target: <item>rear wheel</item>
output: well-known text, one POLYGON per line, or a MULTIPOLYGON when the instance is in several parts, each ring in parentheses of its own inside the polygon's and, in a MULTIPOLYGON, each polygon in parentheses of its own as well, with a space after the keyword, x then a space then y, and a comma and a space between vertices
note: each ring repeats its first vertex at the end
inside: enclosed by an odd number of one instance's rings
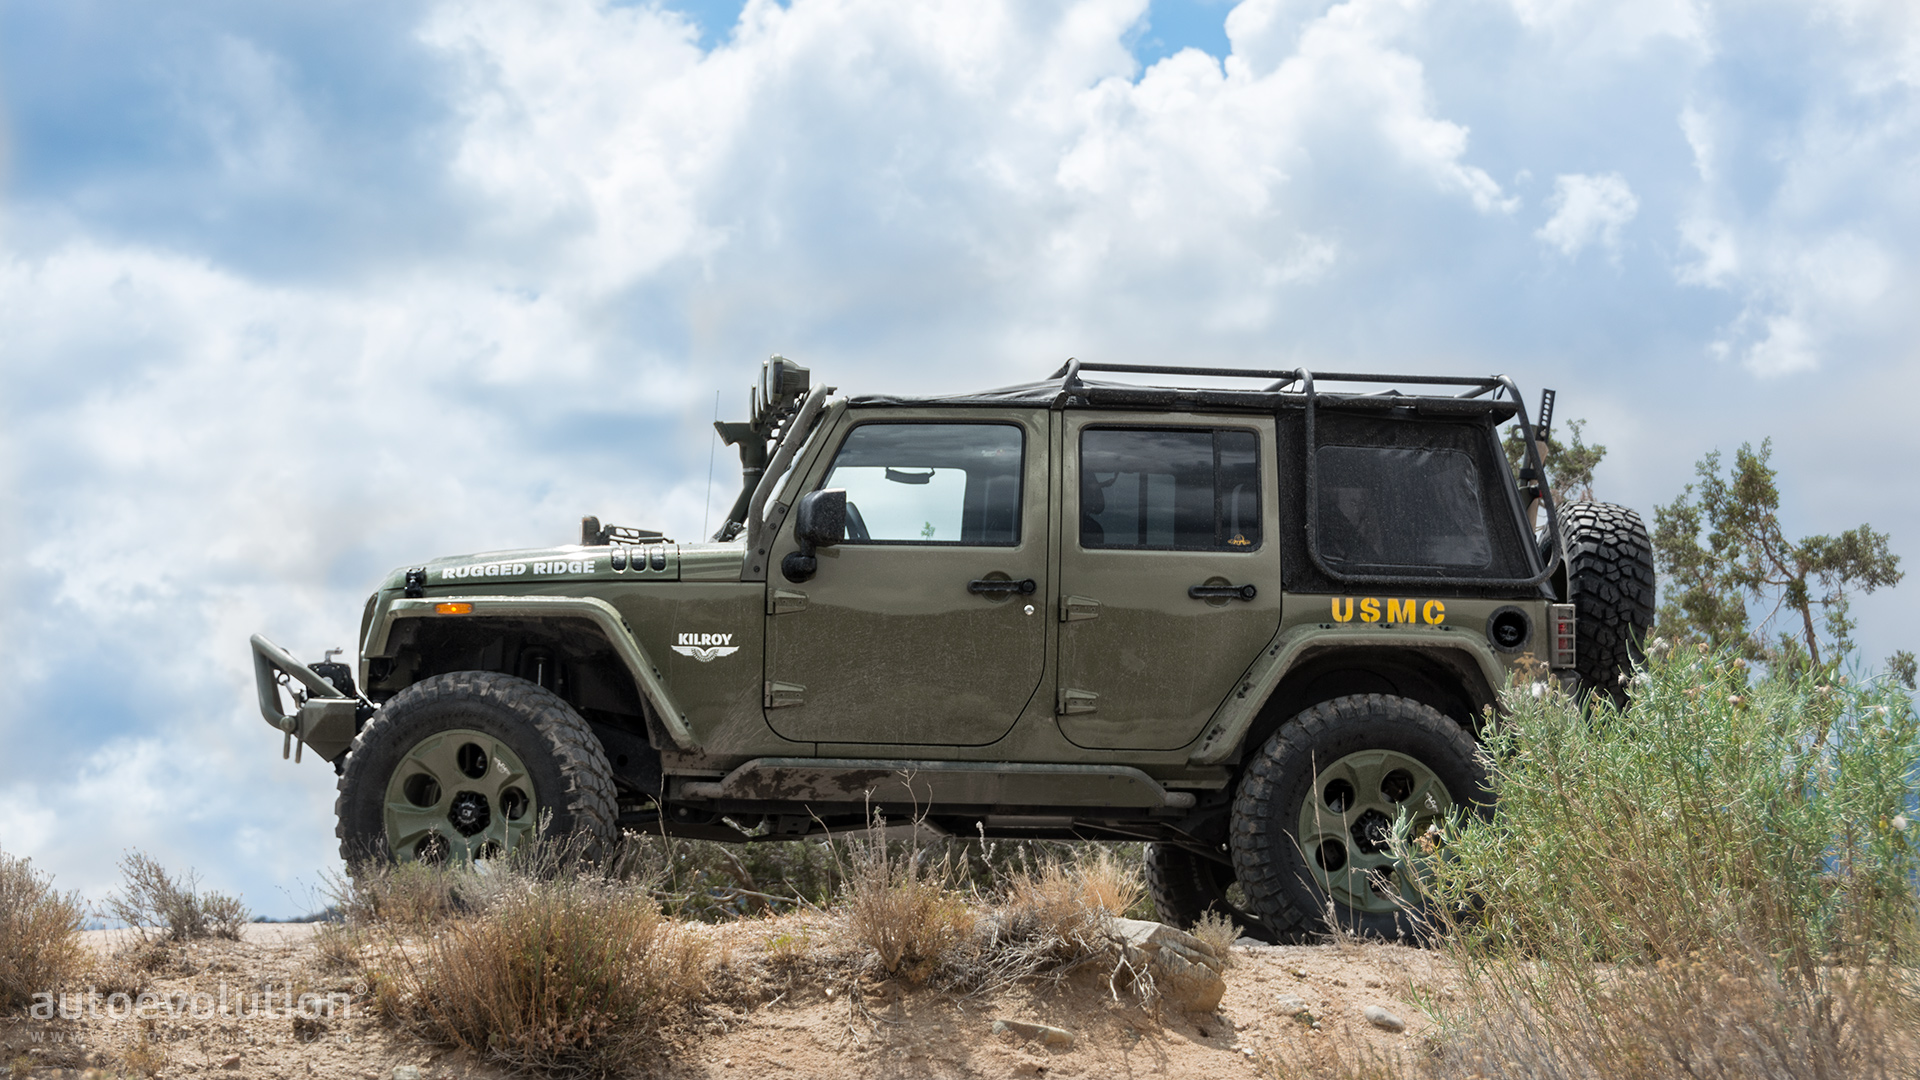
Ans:
POLYGON ((1357 695, 1328 701, 1302 712, 1278 731, 1248 766, 1235 799, 1231 831, 1234 868, 1252 914, 1280 941, 1306 941, 1327 930, 1329 918, 1343 931, 1391 940, 1416 937, 1419 901, 1412 868, 1395 859, 1389 843, 1396 819, 1405 814, 1413 837, 1458 811, 1485 813, 1486 773, 1473 738, 1454 722, 1428 706, 1394 695, 1357 695))
POLYGON ((1576 614, 1575 670, 1585 691, 1604 694, 1618 707, 1626 706, 1626 689, 1635 666, 1644 661, 1644 648, 1655 614, 1655 570, 1648 532, 1638 513, 1628 508, 1599 502, 1580 501, 1566 504, 1560 511, 1567 542, 1570 595, 1576 614))
POLYGON ((616 806, 612 774, 600 744, 579 714, 553 693, 529 681, 493 672, 456 672, 427 679, 399 693, 375 714, 353 743, 338 786, 336 809, 342 857, 351 867, 367 859, 457 864, 502 856, 535 840, 544 824, 548 837, 575 837, 576 853, 592 857, 615 835, 616 806))

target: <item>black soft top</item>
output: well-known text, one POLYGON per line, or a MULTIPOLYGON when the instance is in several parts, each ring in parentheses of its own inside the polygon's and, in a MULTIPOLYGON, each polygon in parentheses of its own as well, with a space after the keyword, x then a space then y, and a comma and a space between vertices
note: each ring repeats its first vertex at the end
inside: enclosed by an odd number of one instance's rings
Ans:
POLYGON ((1311 372, 1305 369, 1263 370, 1084 363, 1072 361, 1047 379, 977 392, 940 396, 862 395, 849 398, 849 407, 1015 407, 1136 409, 1150 411, 1235 412, 1271 413, 1305 409, 1310 401, 1316 409, 1485 420, 1497 424, 1513 418, 1519 410, 1518 394, 1509 380, 1500 376, 1461 378, 1439 376, 1311 372), (1119 383, 1084 379, 1080 373, 1090 371, 1252 380, 1266 385, 1244 388, 1119 383), (1325 383, 1390 384, 1387 389, 1369 393, 1317 389, 1325 383), (1391 384, 1419 387, 1450 388, 1464 393, 1408 393, 1391 384))

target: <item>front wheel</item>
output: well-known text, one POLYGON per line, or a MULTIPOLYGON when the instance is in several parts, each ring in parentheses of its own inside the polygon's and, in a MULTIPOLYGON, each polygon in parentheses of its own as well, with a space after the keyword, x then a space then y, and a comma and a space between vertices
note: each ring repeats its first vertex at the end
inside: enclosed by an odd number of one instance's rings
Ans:
POLYGON ((1406 814, 1414 837, 1456 812, 1487 813, 1487 775, 1473 738, 1456 723, 1426 705, 1401 697, 1372 694, 1336 698, 1305 710, 1279 729, 1249 764, 1238 789, 1231 820, 1231 847, 1235 871, 1252 913, 1281 941, 1307 941, 1330 928, 1391 941, 1416 937, 1419 900, 1411 869, 1393 857, 1389 840, 1397 817, 1406 814))
POLYGON ((1233 867, 1228 863, 1209 858, 1189 849, 1165 843, 1152 843, 1147 846, 1144 861, 1147 892, 1162 921, 1182 929, 1189 929, 1209 912, 1227 918, 1245 935, 1263 941, 1271 941, 1268 931, 1244 905, 1235 884, 1233 867))
POLYGON ((601 745, 584 719, 557 695, 529 681, 494 672, 468 671, 435 676, 407 688, 382 707, 355 739, 339 781, 336 808, 341 855, 351 868, 367 860, 456 864, 500 857, 535 840, 543 826, 550 837, 574 837, 576 852, 590 857, 615 836, 616 810, 613 776, 601 745))

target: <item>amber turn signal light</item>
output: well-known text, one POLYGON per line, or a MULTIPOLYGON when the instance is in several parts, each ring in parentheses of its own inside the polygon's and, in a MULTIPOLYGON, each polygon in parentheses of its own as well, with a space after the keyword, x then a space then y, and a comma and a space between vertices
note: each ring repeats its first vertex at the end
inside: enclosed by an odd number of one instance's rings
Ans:
POLYGON ((472 612, 473 604, 464 602, 449 602, 435 604, 436 613, 445 615, 468 614, 472 612))

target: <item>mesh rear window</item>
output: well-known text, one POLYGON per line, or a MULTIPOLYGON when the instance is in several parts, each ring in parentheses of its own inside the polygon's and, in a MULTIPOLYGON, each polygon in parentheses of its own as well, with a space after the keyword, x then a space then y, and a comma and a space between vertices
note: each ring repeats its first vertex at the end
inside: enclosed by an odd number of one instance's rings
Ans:
POLYGON ((1319 537, 1322 556, 1339 569, 1368 567, 1486 569, 1493 559, 1476 464, 1468 454, 1448 449, 1327 445, 1316 450, 1319 537))

